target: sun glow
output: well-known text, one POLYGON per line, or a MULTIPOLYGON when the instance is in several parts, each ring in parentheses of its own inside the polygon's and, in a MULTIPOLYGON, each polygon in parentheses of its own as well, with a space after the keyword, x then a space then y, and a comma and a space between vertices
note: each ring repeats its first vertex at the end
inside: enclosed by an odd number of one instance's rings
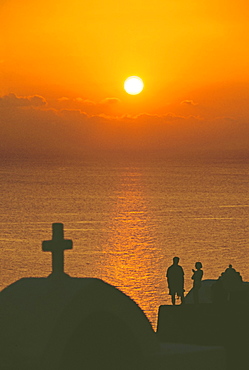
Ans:
POLYGON ((144 84, 141 78, 136 76, 131 76, 127 78, 124 83, 124 88, 127 93, 132 95, 136 95, 140 93, 143 89, 144 88, 144 84))

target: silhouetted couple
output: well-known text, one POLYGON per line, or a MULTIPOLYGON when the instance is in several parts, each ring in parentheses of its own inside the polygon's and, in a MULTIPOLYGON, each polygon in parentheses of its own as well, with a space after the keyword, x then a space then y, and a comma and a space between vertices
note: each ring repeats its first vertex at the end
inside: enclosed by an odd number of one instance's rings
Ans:
MULTIPOLYGON (((182 305, 184 302, 184 273, 183 269, 179 264, 179 257, 173 257, 173 263, 167 270, 166 274, 168 285, 169 291, 169 295, 171 295, 172 304, 175 305, 176 300, 176 296, 180 298, 182 305)), ((203 271, 201 270, 202 266, 201 262, 196 262, 195 266, 196 270, 192 269, 193 273, 192 277, 193 281, 193 287, 194 303, 199 303, 199 290, 201 286, 201 282, 203 274, 203 271)))

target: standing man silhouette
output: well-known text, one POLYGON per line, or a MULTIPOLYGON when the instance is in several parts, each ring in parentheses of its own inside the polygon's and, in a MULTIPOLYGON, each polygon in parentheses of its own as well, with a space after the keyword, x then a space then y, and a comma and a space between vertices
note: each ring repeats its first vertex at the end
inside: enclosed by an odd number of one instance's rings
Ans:
POLYGON ((169 291, 169 295, 171 295, 172 304, 175 305, 175 296, 177 295, 181 300, 181 304, 185 303, 184 302, 184 273, 183 269, 179 264, 179 257, 174 257, 173 260, 173 264, 167 269, 166 276, 168 284, 169 291))

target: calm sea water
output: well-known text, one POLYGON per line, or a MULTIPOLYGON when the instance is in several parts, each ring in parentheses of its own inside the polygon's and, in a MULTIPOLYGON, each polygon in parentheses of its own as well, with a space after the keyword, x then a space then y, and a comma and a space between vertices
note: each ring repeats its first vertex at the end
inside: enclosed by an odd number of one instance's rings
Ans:
POLYGON ((51 270, 51 255, 41 251, 41 242, 51 238, 51 223, 56 222, 64 223, 66 238, 73 239, 74 245, 73 251, 65 251, 65 271, 75 277, 97 277, 119 288, 137 302, 155 327, 159 305, 170 302, 165 277, 165 270, 171 263, 173 256, 178 255, 185 272, 185 282, 186 293, 191 287, 191 271, 196 261, 201 261, 204 269, 204 278, 217 278, 230 262, 242 275, 243 279, 249 281, 249 165, 231 161, 211 163, 160 161, 106 161, 102 160, 50 164, 46 162, 41 164, 20 162, 7 163, 0 167, 1 186, 0 235, 1 261, 1 289, 20 278, 34 276, 47 276, 51 270))

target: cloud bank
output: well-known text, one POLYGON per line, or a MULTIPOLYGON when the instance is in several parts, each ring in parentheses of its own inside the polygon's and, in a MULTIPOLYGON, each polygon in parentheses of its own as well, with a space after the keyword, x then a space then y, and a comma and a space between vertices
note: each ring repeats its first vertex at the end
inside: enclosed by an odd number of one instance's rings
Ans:
MULTIPOLYGON (((86 155, 119 154, 148 156, 155 155, 175 157, 200 156, 210 157, 226 153, 236 153, 244 158, 249 154, 248 146, 249 128, 246 121, 237 120, 232 117, 220 117, 212 120, 197 116, 187 116, 170 113, 162 115, 144 113, 136 116, 111 117, 104 114, 88 114, 80 109, 71 109, 67 108, 61 109, 49 107, 44 96, 18 97, 13 93, 0 98, 0 125, 1 143, 0 152, 2 159, 14 156, 21 157, 38 158, 46 156, 50 158, 61 157, 69 157, 82 158, 86 155)), ((114 104, 119 103, 113 99, 107 99, 103 104, 114 104)))
POLYGON ((38 95, 31 96, 27 97, 19 97, 14 94, 15 93, 11 93, 0 98, 0 108, 6 108, 25 107, 40 107, 46 105, 46 100, 42 97, 38 95))

